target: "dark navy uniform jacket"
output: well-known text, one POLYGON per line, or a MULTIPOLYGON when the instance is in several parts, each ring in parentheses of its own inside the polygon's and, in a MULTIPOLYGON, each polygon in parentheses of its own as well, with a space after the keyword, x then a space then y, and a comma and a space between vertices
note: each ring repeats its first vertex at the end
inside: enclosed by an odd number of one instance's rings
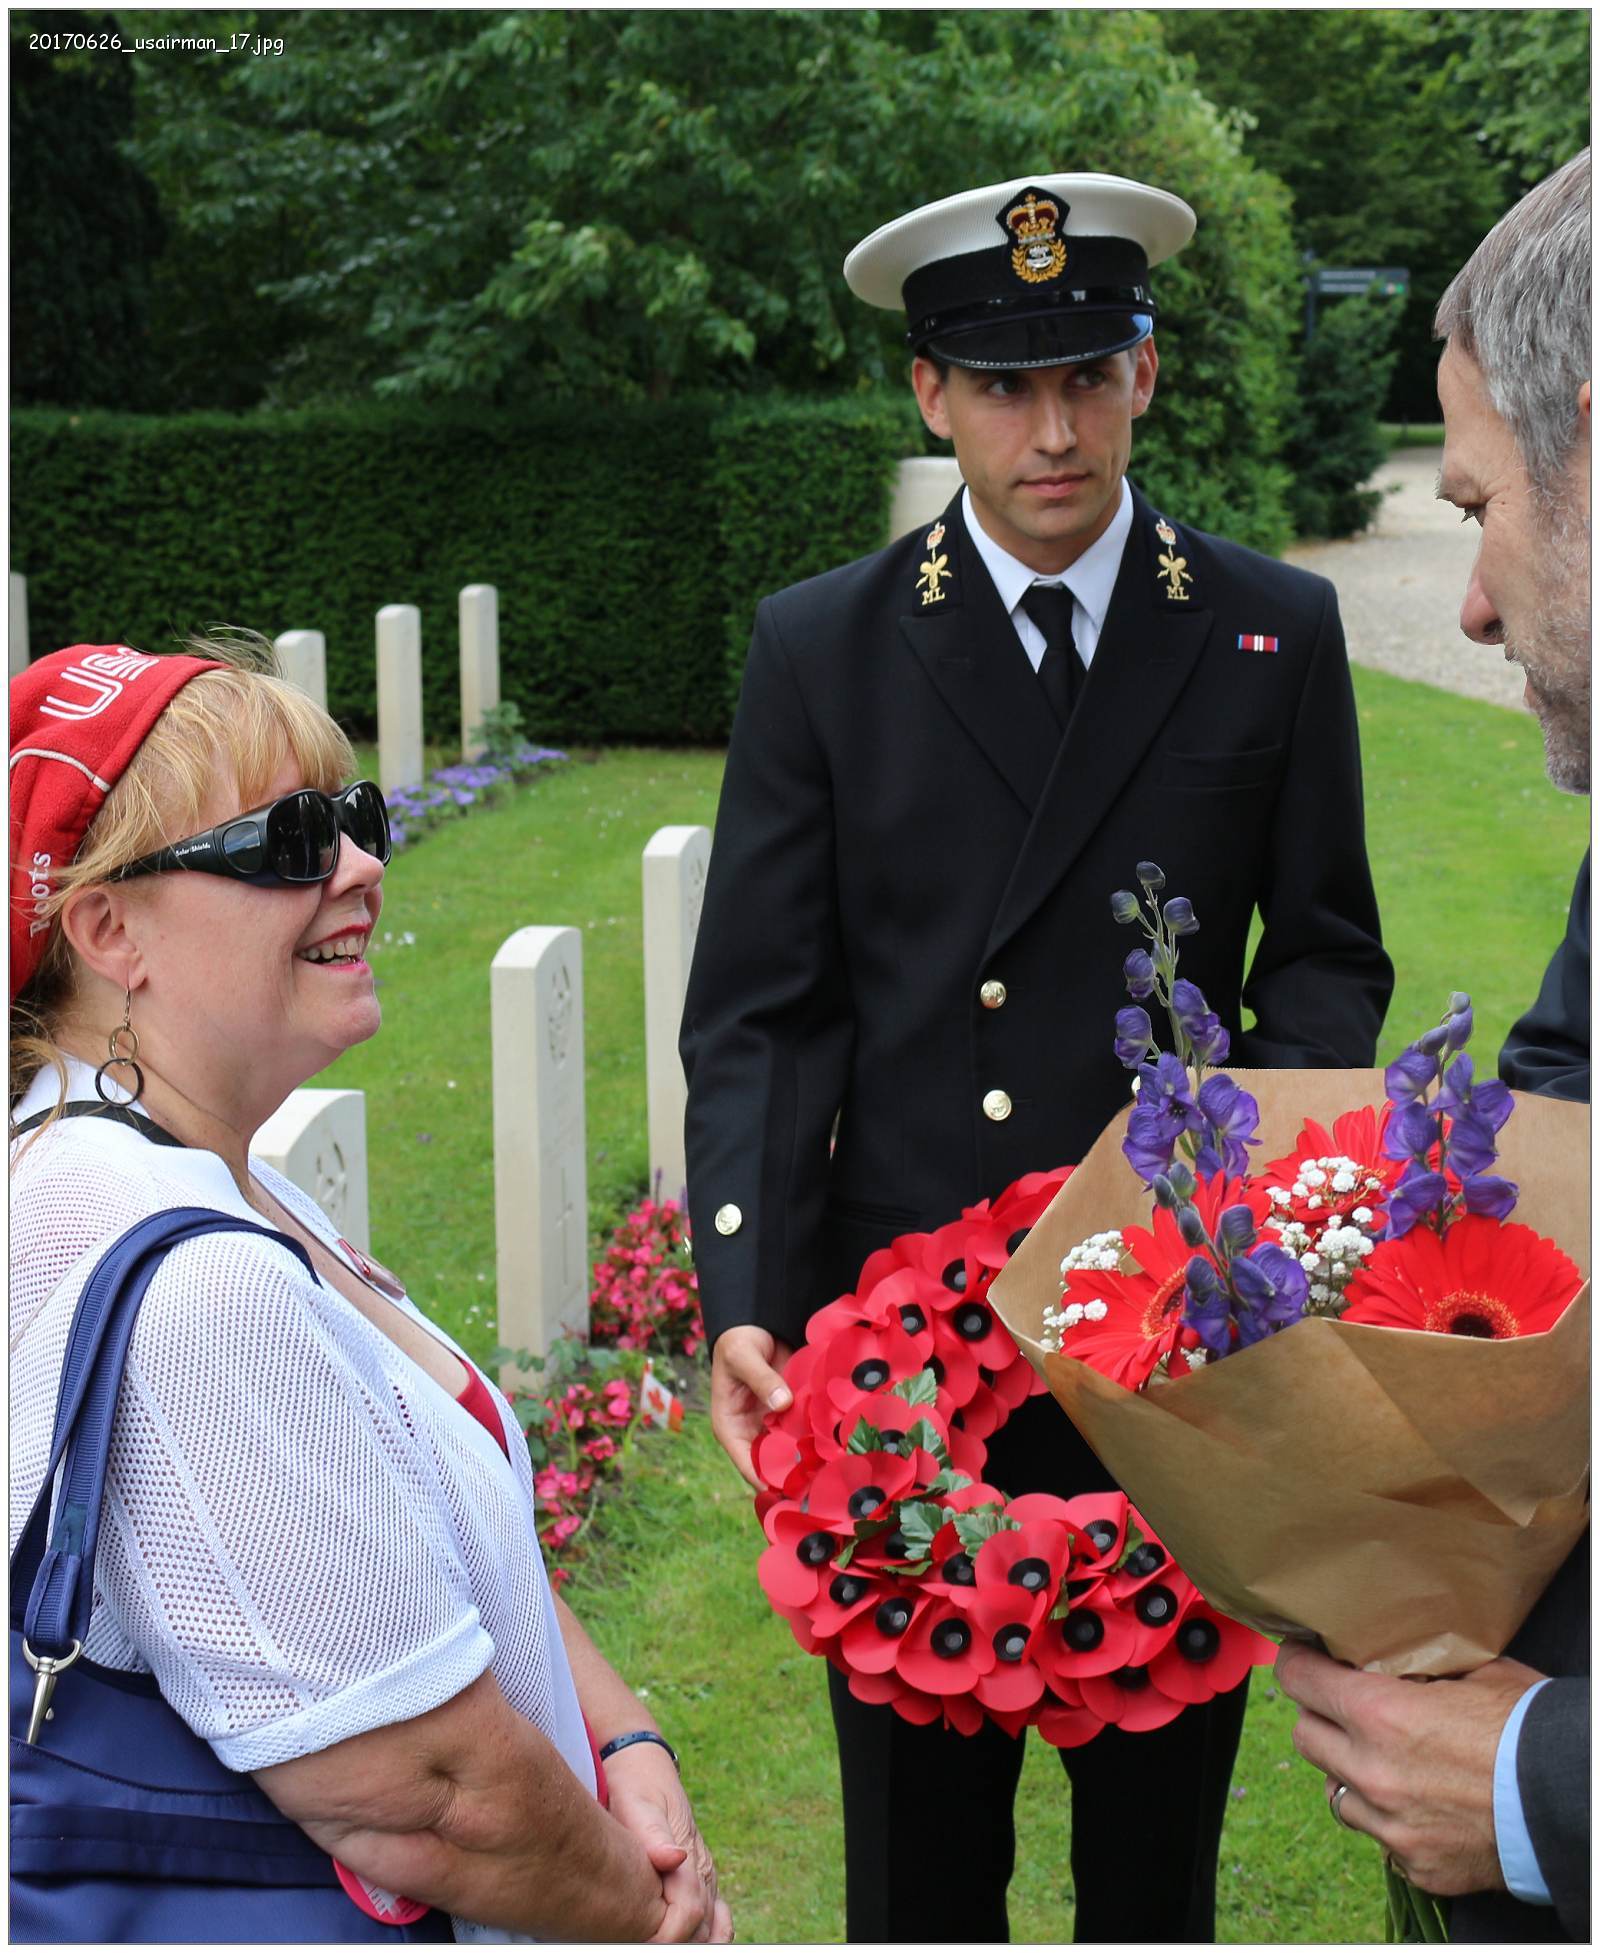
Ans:
POLYGON ((1112 920, 1109 897, 1151 859, 1194 905, 1201 929, 1182 943, 1182 966, 1234 1034, 1234 1063, 1263 1066, 1369 1065, 1392 986, 1366 856, 1355 709, 1335 593, 1328 581, 1160 517, 1135 491, 1133 525, 1095 655, 1064 738, 954 501, 936 549, 920 529, 878 553, 769 597, 760 604, 731 740, 683 1024, 689 1208, 709 1332, 756 1321, 796 1345, 813 1310, 853 1286, 865 1255, 899 1232, 940 1225, 1025 1172, 1077 1160, 1130 1093, 1111 1046, 1124 957, 1146 938, 1112 920), (932 602, 923 565, 946 557, 932 602), (1276 650, 1241 648, 1240 639, 1276 638, 1276 650))

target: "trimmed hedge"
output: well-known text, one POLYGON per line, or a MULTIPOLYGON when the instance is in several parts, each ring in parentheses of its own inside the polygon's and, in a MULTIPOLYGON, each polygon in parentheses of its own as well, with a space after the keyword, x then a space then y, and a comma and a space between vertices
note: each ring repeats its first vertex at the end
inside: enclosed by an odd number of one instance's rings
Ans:
POLYGON ((266 632, 315 627, 327 635, 330 710, 359 734, 374 726, 374 612, 385 603, 415 602, 422 612, 425 719, 434 737, 453 740, 459 716, 456 593, 467 582, 492 582, 500 592, 502 689, 539 739, 710 743, 725 736, 754 608, 764 593, 881 544, 896 459, 915 449, 912 405, 874 396, 730 410, 728 400, 573 409, 491 420, 462 411, 367 407, 244 416, 210 414, 169 419, 27 411, 12 416, 12 564, 26 575, 33 646, 116 640, 159 649, 194 627, 224 620, 266 632))

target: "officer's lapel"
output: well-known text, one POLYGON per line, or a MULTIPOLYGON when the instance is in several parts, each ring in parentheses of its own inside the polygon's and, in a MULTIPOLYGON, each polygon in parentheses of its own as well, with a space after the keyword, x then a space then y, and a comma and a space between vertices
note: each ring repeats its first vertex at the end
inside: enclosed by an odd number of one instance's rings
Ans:
MULTIPOLYGON (((1100 822, 1112 813, 1196 666, 1213 621, 1207 593, 1189 572, 1181 531, 1170 545, 1157 529, 1170 527, 1135 489, 1133 523, 1105 622, 1077 705, 991 929, 989 955, 1028 920, 1072 866, 1100 822)), ((1158 857, 1163 837, 1152 834, 1136 844, 1144 857, 1158 857)))
POLYGON ((900 622, 904 639, 955 718, 1031 814, 1038 806, 1060 743, 1037 679, 987 569, 968 535, 958 495, 935 525, 922 532, 906 594, 909 608, 900 622), (942 555, 948 559, 946 570, 935 578, 931 599, 926 567, 942 555), (934 545, 927 541, 942 528, 944 533, 934 545))

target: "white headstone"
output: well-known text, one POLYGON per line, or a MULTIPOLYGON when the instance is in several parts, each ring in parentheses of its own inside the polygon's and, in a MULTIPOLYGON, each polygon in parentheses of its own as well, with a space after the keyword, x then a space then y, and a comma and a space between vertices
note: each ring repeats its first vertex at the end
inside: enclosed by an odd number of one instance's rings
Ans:
POLYGON ((888 540, 893 541, 916 529, 931 527, 962 487, 963 478, 954 457, 924 456, 904 459, 899 463, 891 504, 888 540))
POLYGON ((9 676, 14 676, 26 668, 30 661, 26 577, 13 571, 9 577, 9 676))
POLYGON ((666 826, 655 833, 642 852, 643 921, 648 1129, 652 1192, 659 1172, 661 1197, 683 1200, 686 1183, 684 1140, 686 1086, 678 1049, 678 1038, 694 945, 699 923, 711 846, 711 832, 702 825, 666 826))
POLYGON ((542 1355, 562 1332, 588 1333, 588 1259, 581 931, 572 927, 524 927, 506 939, 490 966, 498 1340, 503 1347, 542 1355))
POLYGON ((424 780, 420 610, 412 604, 392 604, 377 611, 377 704, 379 751, 379 784, 387 795, 400 787, 421 785, 424 780))
POLYGON ((353 1089, 298 1088, 255 1133, 249 1150, 277 1169, 321 1206, 346 1240, 365 1251, 369 1244, 369 1220, 364 1092, 353 1089))
POLYGON ((327 711, 326 648, 324 633, 314 630, 297 630, 281 634, 274 641, 280 674, 308 695, 323 711, 327 711))
POLYGON ((483 743, 473 738, 486 713, 500 703, 500 676, 497 590, 493 585, 479 584, 464 587, 459 594, 460 683, 463 760, 474 761, 484 750, 483 743))

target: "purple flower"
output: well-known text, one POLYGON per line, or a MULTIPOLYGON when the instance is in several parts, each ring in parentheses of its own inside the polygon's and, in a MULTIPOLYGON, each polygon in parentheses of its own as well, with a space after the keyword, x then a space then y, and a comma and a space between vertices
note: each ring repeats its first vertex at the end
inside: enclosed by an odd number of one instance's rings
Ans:
POLYGON ((1435 1103, 1439 1110, 1453 1113, 1471 1102, 1474 1071, 1473 1060, 1463 1051, 1446 1069, 1435 1103))
POLYGON ((1447 1032, 1446 1050, 1458 1051, 1469 1041, 1473 1027, 1473 1013, 1469 1000, 1459 1010, 1453 1007, 1445 1028, 1447 1032))
POLYGON ((1218 1074, 1206 1080, 1199 1090, 1197 1107, 1206 1140, 1196 1161, 1197 1171, 1207 1175, 1223 1172, 1236 1177, 1249 1169, 1248 1146, 1258 1143, 1259 1105, 1253 1096, 1239 1088, 1231 1078, 1218 1074))
POLYGON ((1263 1243, 1246 1258, 1234 1262, 1229 1269, 1232 1284, 1243 1305, 1237 1321, 1241 1345, 1250 1345, 1302 1318, 1309 1287, 1307 1273, 1294 1257, 1275 1243, 1263 1243))
POLYGON ((1147 1185, 1170 1164, 1174 1150, 1187 1125, 1187 1119, 1170 1100, 1138 1105, 1130 1116, 1122 1150, 1130 1165, 1142 1181, 1147 1185))
POLYGON ((1177 1207, 1175 1218, 1180 1233, 1186 1245, 1195 1250, 1206 1245, 1206 1232, 1204 1223, 1197 1209, 1191 1204, 1185 1203, 1177 1207))
POLYGON ((1385 1070, 1385 1092, 1390 1102, 1397 1105, 1413 1100, 1426 1091, 1437 1075, 1437 1066, 1415 1046, 1405 1048, 1385 1070))
POLYGON ((1231 1298, 1223 1288, 1216 1269, 1207 1258, 1196 1255, 1187 1264, 1184 1289, 1183 1319, 1215 1355, 1226 1355, 1232 1347, 1232 1323, 1231 1298))
POLYGON ((1113 1051, 1121 1063, 1130 1070, 1137 1070, 1147 1057, 1152 1038, 1152 1025, 1144 1009, 1130 1006, 1119 1010, 1115 1018, 1116 1034, 1113 1051))
POLYGON ((1217 1232, 1219 1245, 1230 1258, 1242 1255, 1252 1246, 1256 1238, 1254 1218, 1249 1207, 1241 1203, 1227 1207, 1219 1217, 1217 1232))
POLYGON ((1131 891, 1119 890, 1111 895, 1111 907, 1114 921, 1125 924, 1136 922, 1140 913, 1138 900, 1131 891))
POLYGON ((1440 1139, 1440 1119, 1430 1106, 1420 1101, 1412 1101, 1401 1106, 1390 1120, 1384 1139, 1384 1155, 1391 1159, 1420 1159, 1425 1157, 1440 1139))
POLYGON ((1143 887, 1157 891, 1164 887, 1166 879, 1164 873, 1158 865, 1149 861, 1142 861, 1136 864, 1136 875, 1143 887))
POLYGON ((1216 1064, 1225 1061, 1230 1047, 1229 1037, 1216 1014, 1210 1010, 1203 993, 1198 986, 1186 979, 1178 978, 1173 984, 1171 996, 1172 1011, 1177 1025, 1188 1042, 1197 1061, 1203 1064, 1216 1064))
POLYGON ((1452 1120, 1445 1147, 1446 1161, 1450 1169, 1463 1179, 1484 1172, 1497 1158, 1494 1128, 1473 1109, 1462 1109, 1452 1120))
POLYGON ((1124 981, 1129 995, 1137 1001, 1142 1001, 1152 995, 1156 987, 1156 973, 1154 964, 1148 953, 1142 950, 1135 950, 1126 957, 1123 966, 1124 981))
POLYGON ((1199 927, 1191 901, 1185 897, 1174 897, 1167 901, 1162 907, 1162 918, 1169 930, 1177 937, 1196 933, 1199 927))
POLYGON ((1519 1191, 1518 1186, 1502 1177, 1480 1173, 1462 1178, 1461 1199, 1468 1212, 1504 1220, 1515 1206, 1519 1191))
POLYGON ((1414 1160, 1390 1194, 1388 1202, 1388 1221, 1384 1238, 1401 1238, 1430 1213, 1440 1207, 1447 1195, 1447 1184, 1442 1174, 1422 1168, 1414 1160))

